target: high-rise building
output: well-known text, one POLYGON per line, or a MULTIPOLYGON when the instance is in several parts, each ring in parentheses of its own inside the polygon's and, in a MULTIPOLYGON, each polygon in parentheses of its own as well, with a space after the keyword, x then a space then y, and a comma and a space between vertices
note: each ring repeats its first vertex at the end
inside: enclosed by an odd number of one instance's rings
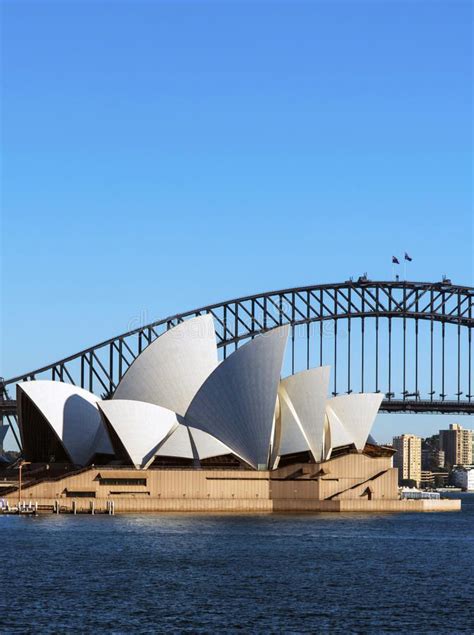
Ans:
POLYGON ((422 471, 437 471, 445 466, 445 455, 444 451, 440 449, 439 440, 439 435, 433 435, 433 436, 422 439, 422 471))
POLYGON ((393 460, 394 467, 397 467, 399 472, 399 482, 414 481, 418 486, 421 480, 421 438, 411 434, 405 434, 393 438, 393 447, 397 450, 393 460))
POLYGON ((445 460, 446 466, 451 467, 457 465, 471 465, 473 461, 473 434, 471 430, 465 429, 459 424, 455 423, 450 425, 449 430, 440 430, 439 439, 440 437, 440 449, 444 451, 445 455, 445 460))

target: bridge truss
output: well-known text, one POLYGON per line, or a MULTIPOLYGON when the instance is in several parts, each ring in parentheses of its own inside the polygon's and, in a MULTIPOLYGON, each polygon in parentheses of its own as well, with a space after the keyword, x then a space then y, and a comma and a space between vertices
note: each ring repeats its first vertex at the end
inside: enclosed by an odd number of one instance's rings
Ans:
POLYGON ((16 416, 16 402, 9 397, 8 388, 19 382, 37 379, 49 379, 73 383, 106 398, 111 396, 129 365, 154 339, 184 320, 208 313, 214 317, 219 350, 222 358, 250 339, 272 328, 285 324, 291 325, 286 372, 291 374, 316 365, 330 364, 332 368, 332 395, 361 391, 384 392, 383 412, 474 413, 472 338, 474 327, 474 288, 454 285, 446 280, 436 283, 397 281, 372 281, 363 276, 356 281, 294 288, 253 295, 203 307, 147 324, 26 374, 1 381, 1 414, 12 424, 16 416))

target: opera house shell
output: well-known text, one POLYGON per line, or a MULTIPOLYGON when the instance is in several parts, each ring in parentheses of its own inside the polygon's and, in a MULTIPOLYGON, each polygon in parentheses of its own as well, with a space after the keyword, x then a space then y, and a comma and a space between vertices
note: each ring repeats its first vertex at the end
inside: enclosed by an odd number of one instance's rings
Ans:
POLYGON ((326 367, 313 368, 281 379, 289 326, 281 326, 256 337, 219 363, 213 316, 203 315, 183 322, 156 339, 136 358, 120 381, 111 399, 106 400, 73 385, 55 381, 29 381, 17 385, 20 427, 25 459, 34 462, 67 462, 78 466, 97 465, 129 466, 141 470, 151 467, 197 467, 214 466, 273 471, 293 457, 316 463, 328 460, 344 451, 362 454, 382 400, 383 394, 351 394, 328 398, 330 368, 326 367))

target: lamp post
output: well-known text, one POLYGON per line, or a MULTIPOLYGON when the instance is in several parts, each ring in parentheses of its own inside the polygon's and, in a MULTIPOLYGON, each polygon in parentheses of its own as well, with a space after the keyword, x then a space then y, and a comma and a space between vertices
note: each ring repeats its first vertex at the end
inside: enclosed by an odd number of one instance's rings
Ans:
POLYGON ((32 462, 21 460, 19 464, 19 479, 18 500, 18 510, 20 511, 21 496, 22 478, 22 469, 24 465, 28 465, 32 462))

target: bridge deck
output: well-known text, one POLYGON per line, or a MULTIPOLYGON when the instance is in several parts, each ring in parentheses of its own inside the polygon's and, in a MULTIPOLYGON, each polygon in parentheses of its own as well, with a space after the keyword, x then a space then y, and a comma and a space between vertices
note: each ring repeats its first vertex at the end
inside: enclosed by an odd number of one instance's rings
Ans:
MULTIPOLYGON (((445 414, 474 414, 474 401, 458 401, 448 400, 444 401, 438 400, 411 400, 385 399, 381 404, 380 412, 385 413, 422 413, 445 414)), ((15 416, 17 413, 17 404, 16 400, 2 400, 0 403, 0 416, 15 416)))

